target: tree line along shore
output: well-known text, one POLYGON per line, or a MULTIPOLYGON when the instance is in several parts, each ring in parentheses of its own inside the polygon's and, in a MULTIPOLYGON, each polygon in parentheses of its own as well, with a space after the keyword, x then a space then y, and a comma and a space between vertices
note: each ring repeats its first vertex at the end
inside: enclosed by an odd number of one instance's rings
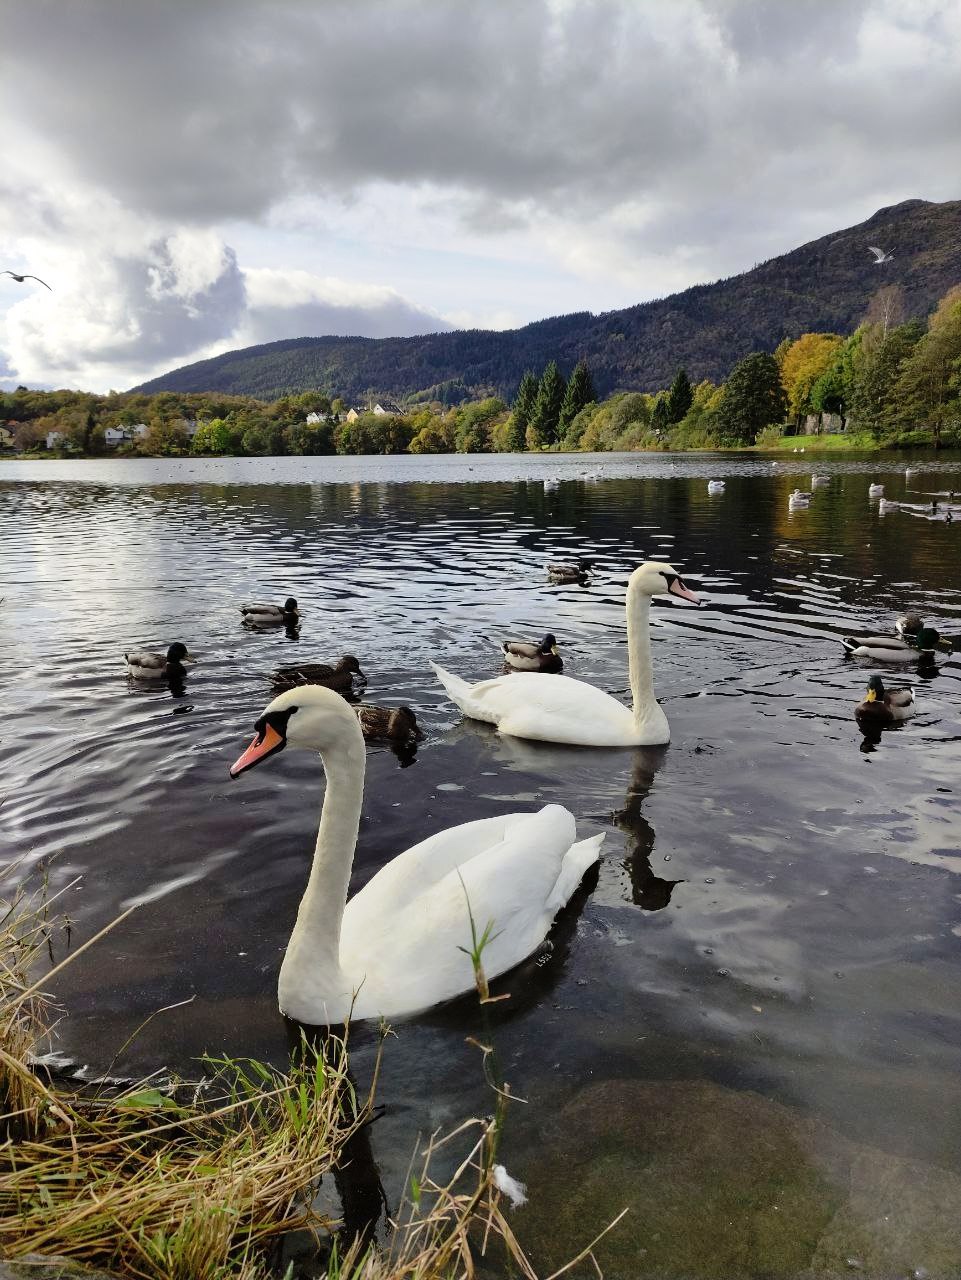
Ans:
POLYGON ((350 405, 325 390, 301 390, 268 402, 245 396, 174 392, 92 394, 69 390, 41 391, 21 387, 0 396, 0 444, 22 454, 152 456, 247 456, 483 452, 672 450, 791 446, 796 436, 811 432, 810 447, 961 447, 961 285, 950 289, 927 318, 907 317, 899 286, 878 289, 863 320, 851 335, 817 332, 782 341, 773 352, 756 351, 738 362, 723 383, 692 382, 681 367, 669 387, 655 392, 620 390, 599 401, 587 363, 581 360, 566 378, 554 359, 539 373, 526 371, 511 402, 478 390, 478 397, 450 407, 438 401, 397 404, 371 393, 361 405, 350 405))

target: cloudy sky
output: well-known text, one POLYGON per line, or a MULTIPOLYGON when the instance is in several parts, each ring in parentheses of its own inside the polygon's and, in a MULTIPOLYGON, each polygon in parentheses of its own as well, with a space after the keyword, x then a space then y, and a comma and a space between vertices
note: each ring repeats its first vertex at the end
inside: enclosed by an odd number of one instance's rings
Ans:
POLYGON ((454 327, 513 327, 550 314, 621 307, 739 271, 906 198, 961 198, 961 4, 956 0, 66 0, 3 0, 0 94, 4 131, 0 183, 0 267, 41 275, 54 290, 0 276, 0 384, 120 389, 176 366, 231 348, 287 337, 326 334, 404 335, 454 327))

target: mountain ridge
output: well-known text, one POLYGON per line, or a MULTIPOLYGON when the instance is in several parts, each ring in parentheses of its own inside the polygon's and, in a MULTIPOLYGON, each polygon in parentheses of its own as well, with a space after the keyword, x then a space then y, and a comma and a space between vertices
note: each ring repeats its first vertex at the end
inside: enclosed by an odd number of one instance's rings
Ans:
POLYGON ((852 332, 880 285, 897 284, 902 288, 908 315, 925 316, 949 287, 961 281, 961 200, 937 203, 913 198, 878 210, 862 223, 830 233, 739 274, 622 309, 600 313, 578 312, 542 319, 511 331, 455 330, 404 338, 298 337, 240 349, 175 369, 131 389, 138 392, 187 391, 245 394, 267 399, 314 388, 354 401, 371 392, 400 399, 450 384, 473 394, 499 394, 510 399, 526 367, 539 371, 554 358, 566 374, 581 357, 589 362, 600 395, 619 389, 654 391, 668 385, 679 366, 685 366, 691 379, 721 381, 737 361, 754 350, 772 350, 782 340, 809 331, 852 332), (871 259, 867 244, 877 243, 894 257, 880 266, 871 259))

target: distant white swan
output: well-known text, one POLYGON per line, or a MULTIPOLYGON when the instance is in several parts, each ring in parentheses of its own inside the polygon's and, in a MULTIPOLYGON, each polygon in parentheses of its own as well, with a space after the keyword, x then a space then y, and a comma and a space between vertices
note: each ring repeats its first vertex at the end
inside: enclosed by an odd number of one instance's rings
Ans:
POLYGON ((577 843, 574 817, 556 803, 532 813, 514 813, 474 821, 444 830, 397 855, 346 903, 363 797, 366 749, 354 710, 336 693, 315 685, 286 691, 270 703, 256 724, 256 737, 230 770, 233 778, 290 745, 321 753, 327 781, 312 868, 280 970, 278 993, 282 1013, 309 1025, 338 1025, 347 1019, 394 1018, 416 1013, 475 989, 473 964, 461 948, 472 946, 468 902, 479 934, 494 925, 481 959, 488 979, 503 974, 532 954, 543 941, 557 912, 569 901, 587 869, 598 860, 603 833, 577 843))
POLYGON ((494 724, 501 733, 528 739, 586 746, 611 747, 664 744, 669 741, 670 731, 666 716, 654 697, 649 634, 649 606, 652 595, 669 593, 698 604, 698 597, 690 591, 670 564, 651 561, 640 565, 630 576, 626 597, 628 656, 633 705, 630 709, 608 694, 584 682, 561 675, 520 672, 471 684, 431 663, 448 694, 466 716, 494 724))
POLYGON ((720 494, 724 492, 725 488, 725 482, 722 480, 709 480, 707 488, 709 494, 720 494))
POLYGON ((869 498, 881 498, 884 494, 884 484, 873 483, 869 485, 868 494, 869 498))

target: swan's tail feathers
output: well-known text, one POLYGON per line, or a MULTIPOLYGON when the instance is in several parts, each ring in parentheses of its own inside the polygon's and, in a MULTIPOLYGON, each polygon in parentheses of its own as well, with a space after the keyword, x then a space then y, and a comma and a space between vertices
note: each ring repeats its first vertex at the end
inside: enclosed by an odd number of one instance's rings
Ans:
POLYGON ((432 661, 430 665, 441 683, 450 697, 462 710, 466 710, 466 703, 470 702, 470 686, 467 681, 447 671, 432 661))
POLYGON ((606 834, 602 832, 596 835, 572 845, 564 857, 558 877, 547 903, 548 909, 557 912, 568 902, 578 887, 588 869, 599 860, 601 846, 606 834))
POLYGON ((840 642, 847 653, 853 653, 859 646, 859 642, 855 639, 851 637, 843 637, 840 642))

